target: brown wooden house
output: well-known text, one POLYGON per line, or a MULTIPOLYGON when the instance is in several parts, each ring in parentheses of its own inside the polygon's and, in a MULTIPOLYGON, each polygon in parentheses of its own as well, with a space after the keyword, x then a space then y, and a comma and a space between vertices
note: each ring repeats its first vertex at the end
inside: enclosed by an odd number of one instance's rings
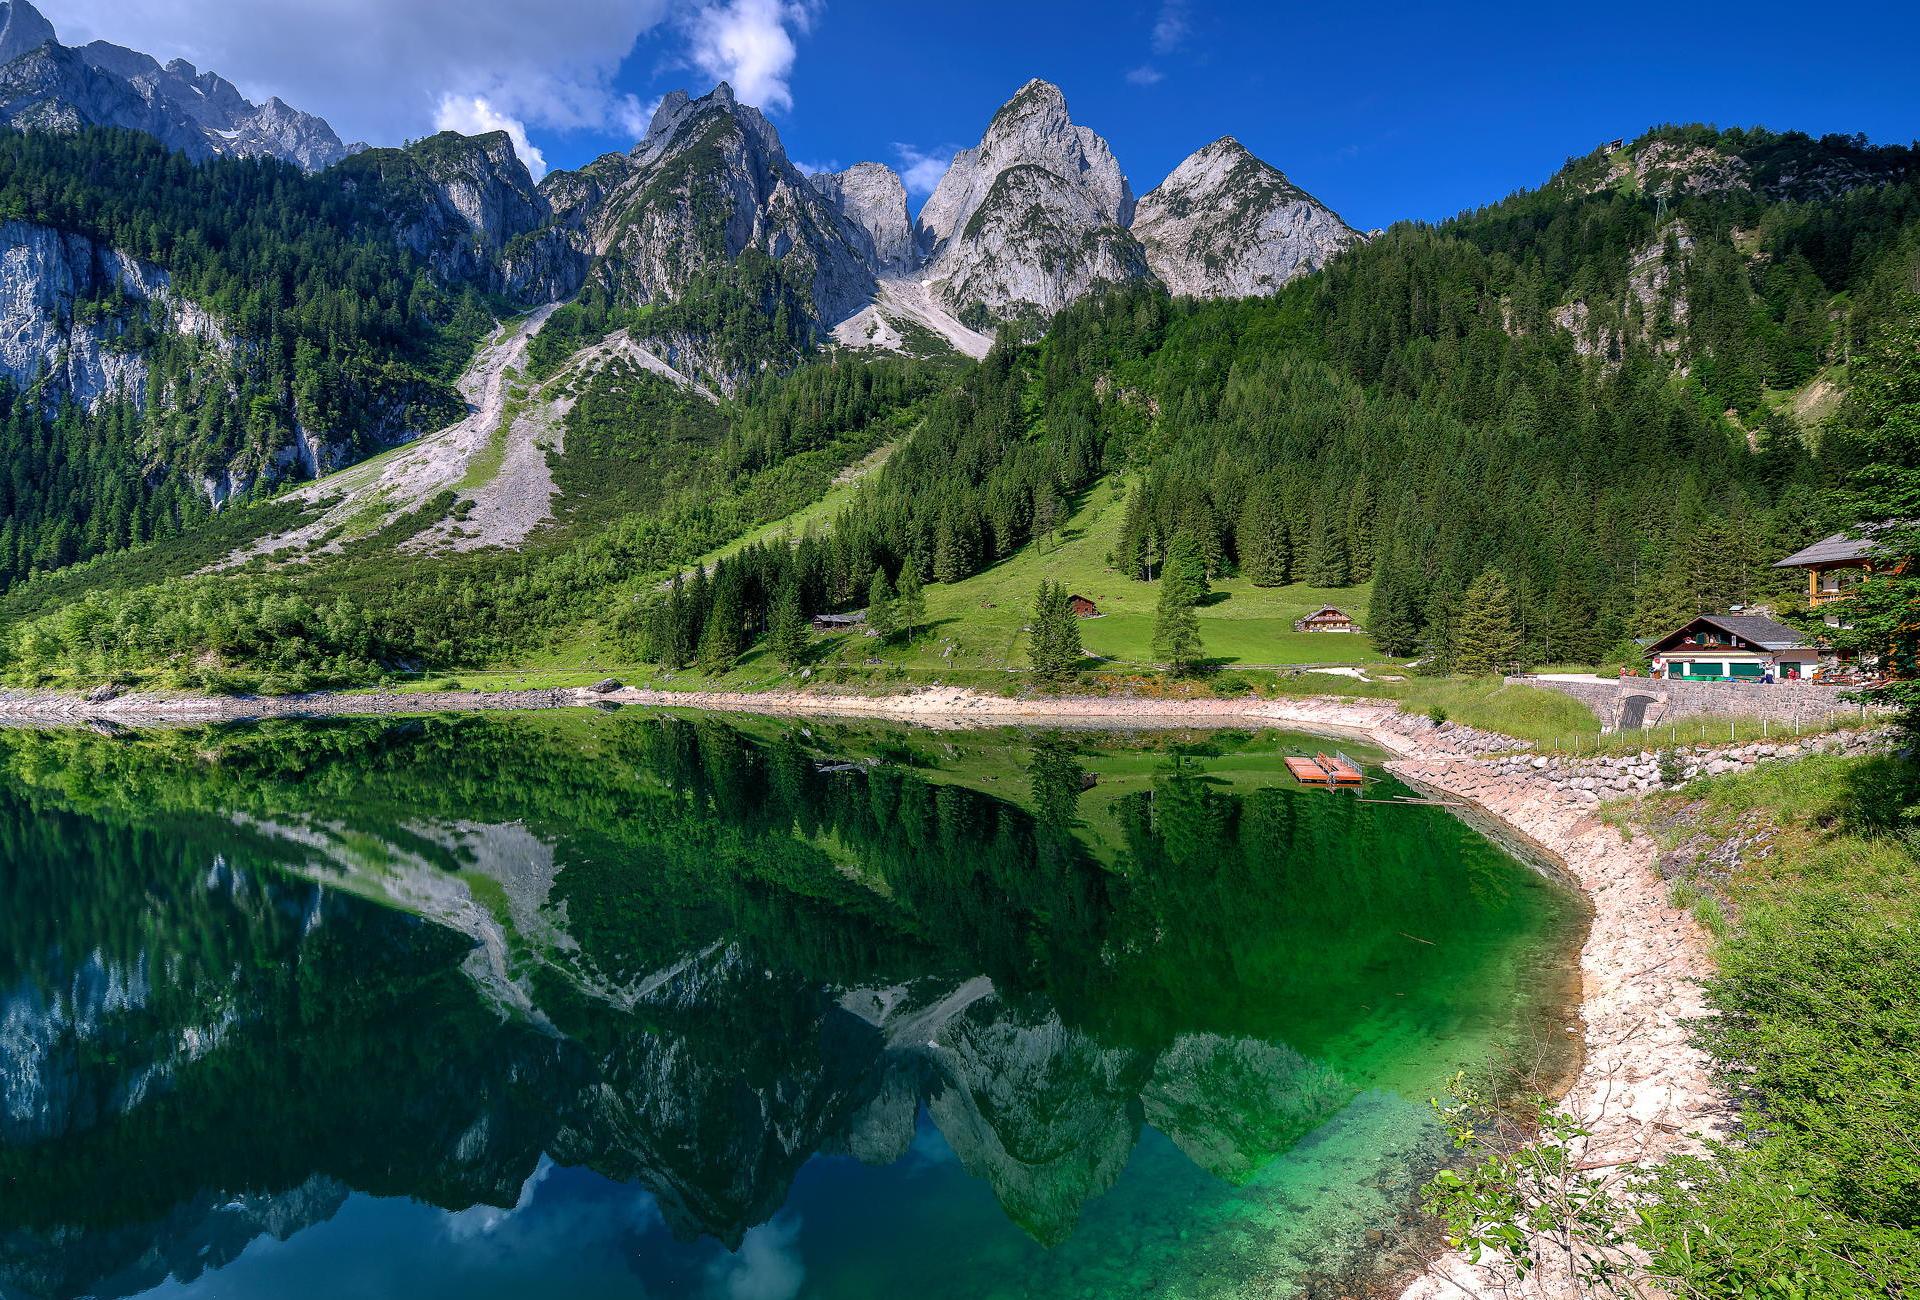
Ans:
POLYGON ((1875 571, 1877 564, 1887 562, 1878 555, 1878 546, 1870 529, 1862 529, 1863 536, 1853 537, 1843 533, 1825 538, 1775 563, 1776 568, 1805 568, 1808 572, 1808 602, 1813 608, 1851 595, 1850 588, 1875 571))
POLYGON ((1294 623, 1294 630, 1304 632, 1325 632, 1356 633, 1362 630, 1347 612, 1336 607, 1328 606, 1314 611, 1294 623))
POLYGON ((1099 615, 1098 607, 1092 599, 1079 595, 1070 595, 1068 599, 1069 606, 1074 616, 1078 618, 1093 618, 1099 615))

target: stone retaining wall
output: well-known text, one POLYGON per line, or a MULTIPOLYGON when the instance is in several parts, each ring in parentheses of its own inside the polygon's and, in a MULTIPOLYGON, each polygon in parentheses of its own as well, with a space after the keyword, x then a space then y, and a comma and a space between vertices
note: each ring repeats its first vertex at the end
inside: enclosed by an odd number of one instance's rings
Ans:
MULTIPOLYGON (((1662 788, 1661 751, 1649 750, 1636 753, 1587 757, 1509 755, 1484 761, 1484 766, 1497 777, 1548 787, 1586 805, 1662 788)), ((1841 732, 1784 742, 1762 742, 1736 746, 1685 746, 1672 751, 1680 776, 1671 789, 1701 777, 1748 770, 1763 762, 1791 759, 1822 751, 1852 756, 1885 750, 1892 734, 1884 728, 1841 732)))
POLYGON ((1560 681, 1521 676, 1507 678, 1508 683, 1555 691, 1573 697, 1588 707, 1608 730, 1630 730, 1694 716, 1734 716, 1764 718, 1787 724, 1813 724, 1863 711, 1858 702, 1842 698, 1848 688, 1803 681, 1783 681, 1772 683, 1692 682, 1623 676, 1615 682, 1560 681))

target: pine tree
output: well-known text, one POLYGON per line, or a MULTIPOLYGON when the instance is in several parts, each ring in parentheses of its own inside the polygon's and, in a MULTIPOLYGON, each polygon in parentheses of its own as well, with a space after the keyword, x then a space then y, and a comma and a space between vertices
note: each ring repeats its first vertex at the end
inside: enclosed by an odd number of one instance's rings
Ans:
POLYGON ((1291 549, 1284 520, 1275 494, 1263 484, 1250 494, 1242 511, 1236 532, 1241 570, 1254 585, 1263 587, 1284 585, 1290 577, 1291 549))
POLYGON ((1326 588, 1349 586, 1351 578, 1343 519, 1337 517, 1333 509, 1319 508, 1315 513, 1313 556, 1307 580, 1315 586, 1326 588))
POLYGON ((893 609, 897 637, 910 642, 919 628, 926 622, 926 609, 924 592, 915 561, 910 556, 903 564, 893 609))
POLYGON ((1191 539, 1185 535, 1175 536, 1162 569, 1152 648, 1172 673, 1181 674, 1190 672, 1199 664, 1201 645, 1196 608, 1202 592, 1204 571, 1191 539))
POLYGON ((1043 579, 1038 590, 1030 629, 1029 660, 1034 676, 1044 683, 1057 684, 1070 678, 1076 670, 1083 653, 1077 621, 1072 612, 1069 594, 1064 585, 1043 579))
POLYGON ((745 605, 737 571, 729 567, 722 570, 713 583, 712 604, 700 636, 697 660, 702 671, 710 675, 724 674, 734 666, 745 646, 745 605))
POLYGON ((883 568, 876 568, 869 586, 866 622, 867 631, 885 641, 890 640, 895 634, 897 629, 894 607, 894 589, 883 568))
POLYGON ((1518 667, 1520 636, 1514 620, 1511 589, 1499 569, 1489 567, 1468 586, 1453 631, 1452 659, 1454 671, 1472 676, 1506 673, 1518 667))
POLYGON ((808 624, 801 606, 797 581, 790 575, 779 586, 774 603, 769 641, 772 652, 781 664, 791 670, 799 668, 807 659, 810 642, 808 624))
POLYGON ((1414 653, 1418 647, 1421 628, 1418 605, 1409 577, 1395 557, 1390 556, 1376 574, 1366 625, 1367 630, 1380 650, 1389 655, 1402 656, 1414 653))

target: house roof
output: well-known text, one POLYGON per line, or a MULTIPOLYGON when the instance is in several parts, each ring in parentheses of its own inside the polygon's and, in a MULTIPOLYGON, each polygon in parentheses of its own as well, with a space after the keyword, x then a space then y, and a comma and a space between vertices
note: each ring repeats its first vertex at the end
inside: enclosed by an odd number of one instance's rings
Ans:
POLYGON ((1765 615, 1745 614, 1704 615, 1694 617, 1675 631, 1657 639, 1649 648, 1650 652, 1658 652, 1699 624, 1707 624, 1767 651, 1772 651, 1814 648, 1799 630, 1765 615))
POLYGON ((1866 558, 1874 552, 1876 543, 1872 535, 1874 529, 1863 529, 1867 536, 1851 537, 1844 533, 1832 535, 1774 563, 1773 567, 1812 567, 1850 562, 1866 558))
POLYGON ((1332 615, 1344 618, 1349 617, 1344 610, 1332 606, 1325 606, 1317 609, 1304 616, 1301 622, 1327 615, 1332 615))

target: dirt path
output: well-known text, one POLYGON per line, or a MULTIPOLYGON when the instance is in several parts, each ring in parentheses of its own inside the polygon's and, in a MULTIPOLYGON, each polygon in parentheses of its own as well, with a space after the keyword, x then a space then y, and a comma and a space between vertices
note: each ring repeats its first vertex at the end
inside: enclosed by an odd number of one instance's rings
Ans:
MULTIPOLYGON (((1006 698, 944 687, 891 696, 832 695, 818 692, 678 693, 622 688, 600 693, 589 690, 332 695, 249 700, 131 696, 99 703, 46 693, 0 692, 0 722, 50 725, 88 721, 143 723, 271 716, 579 706, 610 703, 801 716, 889 719, 942 729, 1016 725, 1124 727, 1290 726, 1362 739, 1393 755, 1387 769, 1409 782, 1470 805, 1505 832, 1540 849, 1584 891, 1592 906, 1591 927, 1581 953, 1584 1061, 1563 1103, 1592 1132, 1582 1158, 1620 1165, 1655 1161, 1700 1147, 1698 1136, 1722 1133, 1726 1114, 1706 1057, 1688 1043, 1688 1023, 1707 1013, 1698 983, 1708 970, 1706 939, 1688 914, 1672 906, 1649 840, 1626 837, 1543 778, 1502 774, 1479 756, 1516 745, 1510 739, 1401 712, 1390 703, 1326 697, 1165 700, 1112 697, 1006 698)), ((1442 1300, 1446 1297, 1572 1294, 1551 1284, 1516 1288, 1456 1255, 1445 1255, 1409 1285, 1402 1300, 1442 1300)))

